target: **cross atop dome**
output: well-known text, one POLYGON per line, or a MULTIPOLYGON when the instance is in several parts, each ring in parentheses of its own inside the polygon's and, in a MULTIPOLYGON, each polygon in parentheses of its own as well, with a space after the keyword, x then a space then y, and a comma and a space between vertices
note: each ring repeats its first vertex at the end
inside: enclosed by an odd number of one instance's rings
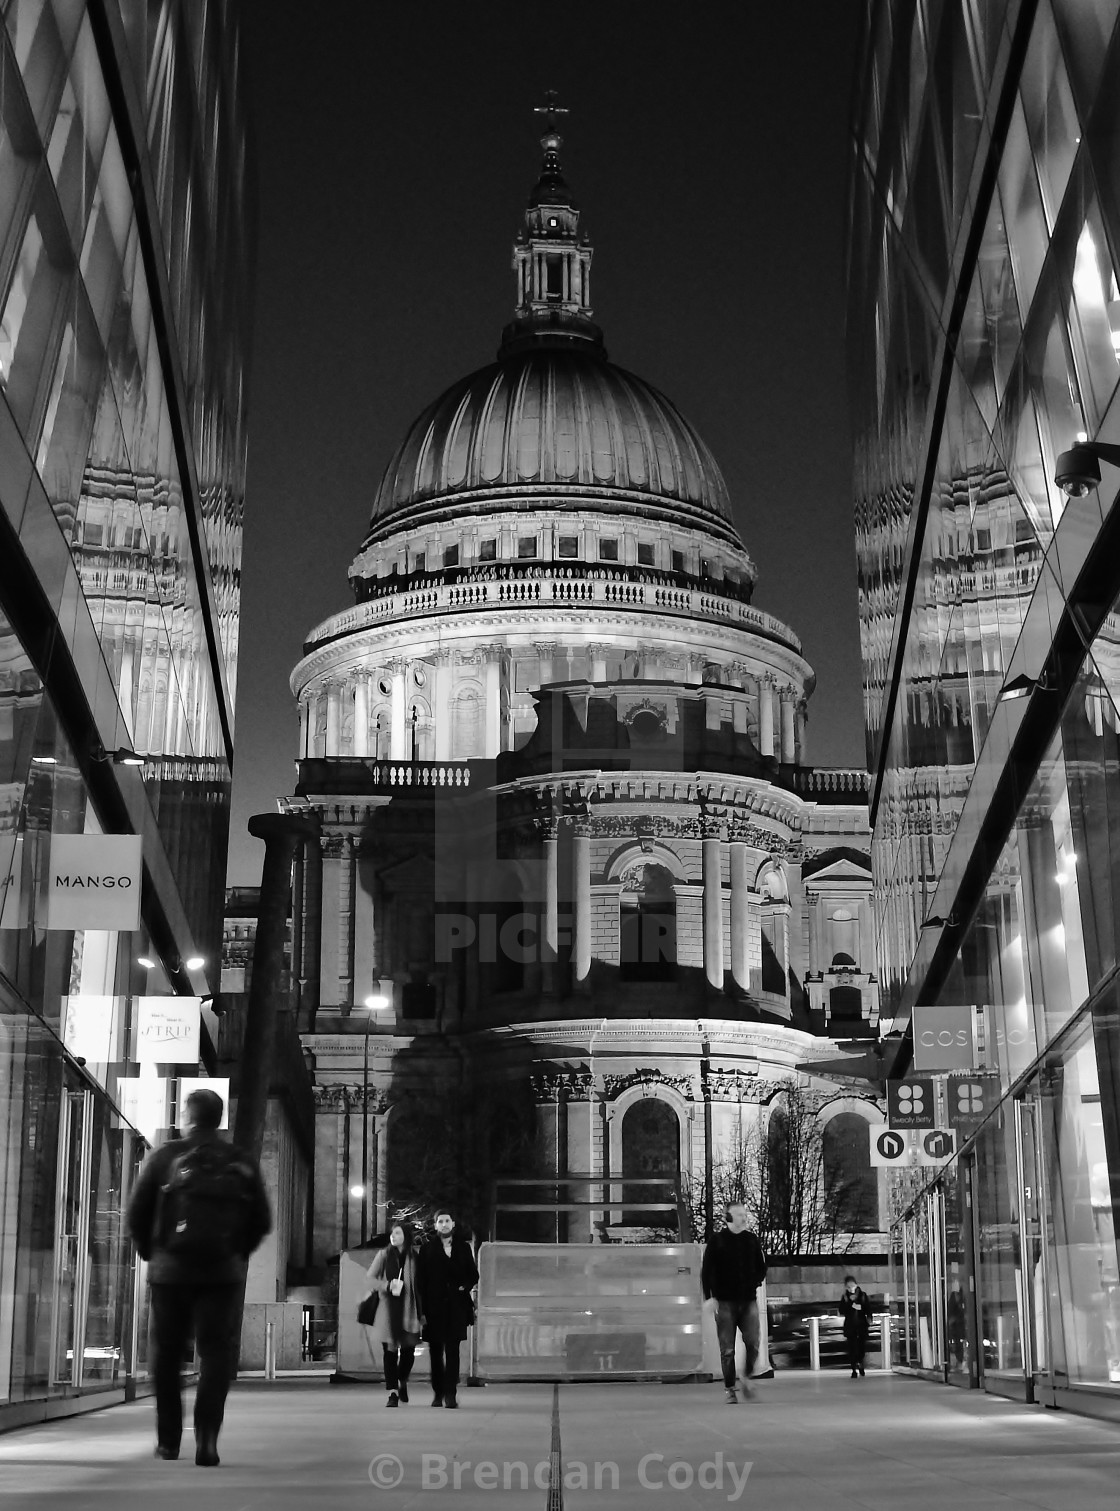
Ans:
POLYGON ((580 212, 563 176, 559 154, 564 141, 556 127, 570 112, 559 104, 556 90, 545 91, 545 104, 534 107, 534 114, 542 118, 546 129, 540 139, 544 158, 538 179, 530 196, 523 229, 515 241, 513 265, 518 280, 516 315, 503 334, 502 354, 544 341, 588 344, 602 349, 601 332, 591 319, 589 282, 592 247, 580 230, 580 212))

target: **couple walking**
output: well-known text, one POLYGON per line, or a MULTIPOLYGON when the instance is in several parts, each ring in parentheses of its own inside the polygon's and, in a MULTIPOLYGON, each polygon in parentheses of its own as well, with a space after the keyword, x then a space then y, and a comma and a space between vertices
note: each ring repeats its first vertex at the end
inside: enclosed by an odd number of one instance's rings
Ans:
POLYGON ((370 1331, 371 1344, 381 1343, 387 1394, 386 1405, 392 1408, 409 1401, 408 1386, 417 1344, 422 1338, 429 1346, 433 1407, 457 1408, 461 1345, 475 1316, 470 1293, 480 1278, 469 1243, 456 1235, 453 1215, 443 1208, 435 1213, 435 1234, 419 1246, 414 1245, 411 1230, 398 1222, 391 1226, 388 1245, 377 1253, 366 1275, 372 1290, 380 1299, 370 1331))

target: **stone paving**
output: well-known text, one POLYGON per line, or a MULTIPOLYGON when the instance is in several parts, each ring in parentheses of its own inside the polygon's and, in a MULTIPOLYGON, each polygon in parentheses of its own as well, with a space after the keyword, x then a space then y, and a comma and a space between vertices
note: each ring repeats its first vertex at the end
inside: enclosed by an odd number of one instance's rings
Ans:
POLYGON ((428 1387, 417 1380, 411 1404, 389 1412, 380 1388, 313 1381, 241 1382, 231 1394, 218 1469, 195 1468, 192 1451, 172 1464, 153 1459, 153 1407, 149 1400, 0 1435, 0 1504, 20 1507, 136 1511, 158 1505, 173 1511, 342 1511, 373 1507, 396 1511, 585 1507, 714 1508, 730 1504, 765 1511, 894 1511, 1009 1511, 1013 1507, 1114 1511, 1120 1482, 1120 1427, 876 1372, 860 1382, 831 1373, 786 1373, 755 1385, 754 1400, 729 1406, 718 1385, 566 1385, 558 1396, 563 1498, 548 1490, 555 1394, 548 1384, 463 1389, 458 1413, 430 1409, 428 1387))

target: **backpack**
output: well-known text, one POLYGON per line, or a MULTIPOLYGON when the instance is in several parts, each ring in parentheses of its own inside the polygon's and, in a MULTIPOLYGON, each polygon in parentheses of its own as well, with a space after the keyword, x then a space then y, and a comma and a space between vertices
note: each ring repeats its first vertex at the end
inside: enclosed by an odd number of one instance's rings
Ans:
POLYGON ((249 1228, 252 1198, 255 1184, 253 1167, 237 1149, 218 1140, 201 1143, 178 1155, 171 1164, 162 1187, 156 1229, 158 1246, 167 1253, 197 1263, 218 1262, 247 1255, 250 1248, 249 1228))

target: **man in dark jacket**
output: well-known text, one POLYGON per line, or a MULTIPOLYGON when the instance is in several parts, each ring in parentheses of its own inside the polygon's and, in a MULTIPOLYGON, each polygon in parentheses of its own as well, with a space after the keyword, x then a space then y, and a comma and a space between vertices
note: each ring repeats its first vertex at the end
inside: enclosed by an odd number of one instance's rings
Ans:
MULTIPOLYGON (((745 1206, 731 1202, 726 1209, 726 1225, 706 1246, 701 1272, 701 1282, 706 1305, 715 1315, 725 1390, 725 1401, 733 1404, 737 1401, 735 1358, 737 1332, 742 1334, 746 1348, 746 1379, 751 1376, 757 1360, 760 1338, 760 1324, 756 1293, 766 1274, 767 1262, 757 1235, 748 1230, 745 1206)), ((744 1381, 743 1391, 745 1399, 751 1393, 744 1381)))
POLYGON ((182 1139, 170 1140, 152 1153, 139 1174, 128 1208, 128 1227, 141 1258, 147 1260, 151 1294, 151 1334, 157 1422, 157 1458, 177 1459, 182 1435, 181 1364, 192 1327, 200 1362, 194 1417, 197 1465, 218 1465, 217 1444, 233 1362, 234 1332, 244 1288, 248 1257, 272 1227, 269 1206, 257 1162, 222 1138, 219 1130, 225 1103, 215 1091, 199 1088, 186 1098, 182 1139))
POLYGON ((474 1320, 474 1308, 470 1293, 480 1278, 470 1245, 465 1239, 456 1236, 454 1219, 447 1210, 439 1210, 435 1216, 435 1234, 424 1243, 417 1258, 417 1279, 424 1324, 422 1336, 429 1346, 433 1407, 456 1408, 460 1366, 460 1346, 474 1320))

